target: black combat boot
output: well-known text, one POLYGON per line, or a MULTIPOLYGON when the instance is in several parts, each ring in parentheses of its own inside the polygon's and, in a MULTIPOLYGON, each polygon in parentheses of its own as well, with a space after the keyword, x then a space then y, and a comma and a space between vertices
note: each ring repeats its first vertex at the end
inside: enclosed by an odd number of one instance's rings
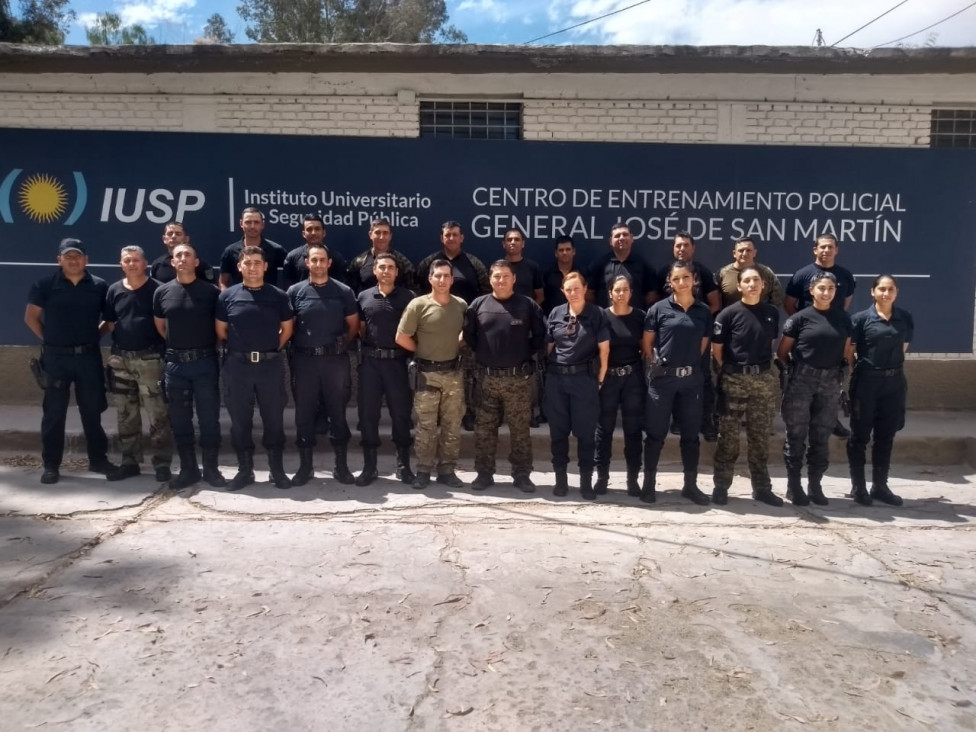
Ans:
POLYGON ((554 467, 555 477, 555 485, 553 491, 553 495, 559 497, 563 497, 568 495, 568 479, 566 467, 554 467))
POLYGON ((816 505, 821 506, 829 505, 829 501, 823 492, 821 484, 822 478, 822 474, 808 473, 808 490, 809 500, 816 505))
POLYGON ((180 461, 180 471, 176 478, 172 479, 170 483, 170 488, 175 491, 179 491, 197 483, 201 480, 201 474, 197 462, 195 449, 193 445, 187 445, 178 447, 178 453, 180 461))
POLYGON ((597 466, 597 479, 593 487, 594 494, 598 495, 602 495, 606 494, 608 490, 609 474, 609 465, 597 466))
POLYGON ((595 500, 597 495, 593 487, 592 482, 593 471, 592 468, 584 468, 580 470, 580 487, 581 497, 585 500, 595 500))
POLYGON ((299 470, 294 474, 291 480, 291 485, 295 487, 306 485, 311 480, 314 475, 313 456, 314 449, 312 445, 300 445, 298 449, 300 460, 299 470))
POLYGON ((656 472, 649 471, 645 465, 643 483, 640 492, 639 498, 641 502, 648 503, 652 503, 656 502, 656 472))
POLYGON ((698 443, 681 443, 680 448, 684 477, 681 495, 698 505, 709 505, 710 497, 697 487, 697 477, 700 451, 698 443))
POLYGON ((268 449, 268 461, 271 481, 276 488, 284 490, 291 488, 291 482, 284 470, 283 465, 283 452, 281 448, 268 449))
POLYGON ((711 499, 712 502, 718 505, 726 505, 728 502, 728 486, 716 483, 713 488, 711 499))
POLYGON ((397 446, 397 452, 395 477, 402 482, 406 484, 411 484, 415 481, 415 476, 411 469, 410 462, 410 447, 409 446, 397 446))
POLYGON ((873 502, 872 498, 868 491, 866 484, 865 467, 863 464, 855 465, 852 461, 849 465, 852 488, 850 496, 856 503, 865 506, 871 506, 873 502))
POLYGON ((218 467, 218 449, 214 447, 202 448, 203 472, 201 477, 212 487, 225 487, 227 482, 218 467))
POLYGON ((361 487, 367 486, 374 482, 378 477, 377 462, 377 447, 363 447, 364 461, 364 465, 362 471, 355 481, 355 485, 361 487))
POLYGON ((637 497, 641 495, 641 488, 639 482, 639 477, 641 466, 639 460, 635 462, 628 461, 627 468, 627 476, 626 481, 627 491, 627 495, 637 497))
POLYGON ((787 468, 787 487, 786 498, 791 501, 794 506, 808 506, 809 500, 803 489, 800 471, 787 468))
POLYGON ((753 499, 774 507, 782 507, 784 503, 783 499, 774 494, 770 486, 757 486, 753 485, 753 499))
POLYGON ((334 443, 335 461, 335 466, 333 472, 333 478, 340 483, 347 485, 353 484, 357 481, 347 466, 347 443, 334 443))
POLYGON ((227 486, 227 491, 237 491, 255 482, 255 475, 253 471, 253 451, 247 451, 241 451, 237 453, 238 463, 238 470, 227 486))
POLYGON ((870 493, 870 497, 883 503, 893 506, 903 506, 903 499, 891 491, 887 483, 888 479, 888 467, 872 466, 872 485, 870 493))

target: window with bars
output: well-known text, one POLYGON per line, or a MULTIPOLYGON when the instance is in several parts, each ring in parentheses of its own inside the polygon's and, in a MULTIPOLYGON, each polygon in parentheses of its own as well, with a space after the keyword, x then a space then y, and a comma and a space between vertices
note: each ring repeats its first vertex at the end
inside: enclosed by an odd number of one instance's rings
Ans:
POLYGON ((930 139, 930 146, 939 148, 948 147, 976 148, 976 109, 937 109, 932 111, 930 139))
POLYGON ((420 137, 439 137, 450 138, 516 140, 521 139, 522 104, 515 102, 428 101, 420 103, 420 137))

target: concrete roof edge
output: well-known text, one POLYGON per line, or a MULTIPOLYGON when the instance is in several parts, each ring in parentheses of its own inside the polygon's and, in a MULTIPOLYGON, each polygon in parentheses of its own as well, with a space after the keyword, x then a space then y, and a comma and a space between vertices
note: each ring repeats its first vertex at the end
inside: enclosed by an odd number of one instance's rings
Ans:
POLYGON ((235 72, 304 73, 353 72, 478 74, 483 73, 728 73, 817 74, 953 74, 976 73, 976 47, 858 49, 854 48, 750 46, 548 46, 451 44, 202 44, 103 47, 81 46, 34 46, 0 43, 0 73, 231 73, 235 72))

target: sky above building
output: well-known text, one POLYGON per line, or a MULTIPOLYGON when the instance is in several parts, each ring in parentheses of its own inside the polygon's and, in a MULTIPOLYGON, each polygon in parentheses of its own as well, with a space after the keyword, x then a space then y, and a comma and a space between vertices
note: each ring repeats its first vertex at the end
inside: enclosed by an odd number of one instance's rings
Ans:
MULTIPOLYGON (((865 48, 880 46, 976 46, 976 3, 971 0, 749 0, 533 0, 448 0, 450 22, 466 33, 471 43, 523 44, 578 24, 582 26, 535 41, 536 45, 597 44, 814 46, 821 37, 823 45, 865 48), (953 18, 924 30, 956 13, 953 18)), ((90 24, 96 13, 109 11, 119 13, 125 24, 141 23, 158 43, 191 43, 200 36, 207 17, 220 12, 239 42, 247 42, 244 22, 237 13, 238 0, 74 0, 71 6, 79 17, 66 39, 69 44, 86 44, 84 24, 90 24)))

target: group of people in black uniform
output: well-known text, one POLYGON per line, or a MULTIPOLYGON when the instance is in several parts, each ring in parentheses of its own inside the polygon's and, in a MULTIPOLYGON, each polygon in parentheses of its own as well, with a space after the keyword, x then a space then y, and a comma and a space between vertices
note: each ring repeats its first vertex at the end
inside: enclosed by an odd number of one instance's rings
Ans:
MULTIPOLYGON (((589 501, 608 491, 613 432, 621 415, 627 492, 646 503, 655 502, 659 458, 669 430, 679 435, 684 497, 699 505, 727 503, 744 424, 754 499, 781 507, 768 473, 768 440, 778 396, 785 427, 786 496, 795 505, 828 504, 821 484, 849 370, 850 428, 847 444, 852 496, 859 504, 902 504, 887 483, 894 434, 904 426, 907 387, 902 364, 914 330, 911 315, 895 305, 898 284, 887 274, 871 283, 872 305, 851 317, 847 313, 855 286, 854 275, 836 263, 838 243, 829 233, 816 238, 813 263, 796 271, 784 291, 769 268, 755 262, 756 246, 751 238, 735 240, 732 262, 714 274, 695 258, 695 240, 685 231, 674 235, 672 263, 658 271, 636 252, 626 223, 612 226, 608 250, 583 274, 575 268, 575 247, 570 236, 555 240, 555 264, 545 271, 524 256, 525 234, 513 228, 503 238, 504 257, 489 268, 462 248, 463 234, 457 221, 444 222, 440 249, 414 266, 393 248, 390 221, 377 218, 369 228, 371 246, 348 263, 325 245, 325 225, 318 215, 304 217, 303 245, 290 252, 263 237, 264 215, 250 207, 241 215, 242 238, 223 251, 217 276, 198 256, 184 225, 175 221, 164 228, 165 254, 149 264, 139 246, 122 248, 123 280, 111 287, 88 271, 84 243, 68 238, 58 246, 59 271, 38 281, 31 289, 24 321, 43 343, 39 374, 45 391, 42 428, 43 483, 58 481, 70 387, 73 382, 86 439, 90 469, 117 481, 139 473, 143 453, 140 406, 148 416, 155 477, 179 491, 200 481, 235 491, 254 482, 253 408, 258 403, 271 480, 280 489, 312 480, 317 435, 328 433, 336 457, 332 476, 337 482, 365 486, 376 480, 380 409, 384 398, 391 417, 399 480, 424 488, 411 469, 411 362, 422 350, 416 327, 405 337, 401 318, 414 298, 450 284, 450 299, 463 307, 484 296, 525 298, 538 310, 542 331, 520 354, 527 363, 493 371, 532 381, 533 421, 548 421, 557 497, 569 493, 570 436, 575 436, 580 495, 589 501), (118 407, 122 465, 109 463, 100 414, 107 408, 99 338, 112 332, 107 394, 118 407), (357 477, 348 468, 347 447, 352 435, 344 413, 351 394, 350 349, 359 351, 359 425, 365 465, 357 477), (239 468, 229 482, 218 469, 220 381, 239 468), (286 374, 290 374, 300 466, 291 478, 284 471, 286 374), (717 443, 711 496, 698 487, 700 436, 717 443), (866 485, 867 443, 872 443, 872 488, 866 485), (176 478, 169 473, 174 444, 181 464, 176 478), (780 305, 788 316, 780 328, 780 305)), ((468 352, 454 360, 430 362, 471 374, 493 372, 468 352)), ((479 396, 465 377, 465 423, 472 424, 479 396)), ((427 337, 426 349, 451 347, 453 333, 427 337)), ((518 408, 520 402, 502 400, 493 406, 495 420, 518 408)), ((516 486, 534 491, 521 457, 516 486)), ((493 483, 478 467, 480 488, 493 483)), ((495 465, 493 456, 479 456, 479 465, 495 465)))

